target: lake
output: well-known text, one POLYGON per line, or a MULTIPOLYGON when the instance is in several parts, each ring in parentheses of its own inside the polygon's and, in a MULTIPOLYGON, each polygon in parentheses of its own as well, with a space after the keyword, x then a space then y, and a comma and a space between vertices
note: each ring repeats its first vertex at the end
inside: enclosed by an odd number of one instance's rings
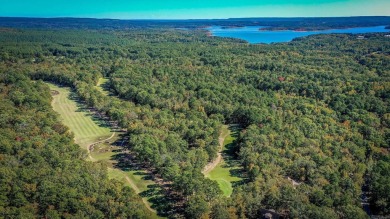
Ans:
POLYGON ((250 26, 235 28, 229 28, 218 26, 213 26, 204 29, 210 31, 213 36, 224 37, 236 38, 241 39, 253 44, 258 43, 264 43, 268 44, 271 43, 284 42, 288 42, 294 39, 294 38, 307 36, 315 34, 345 33, 361 34, 365 33, 376 32, 389 32, 389 29, 385 29, 385 26, 365 27, 352 28, 344 29, 336 29, 313 31, 297 31, 287 30, 279 31, 259 30, 260 28, 264 28, 264 26, 250 26))

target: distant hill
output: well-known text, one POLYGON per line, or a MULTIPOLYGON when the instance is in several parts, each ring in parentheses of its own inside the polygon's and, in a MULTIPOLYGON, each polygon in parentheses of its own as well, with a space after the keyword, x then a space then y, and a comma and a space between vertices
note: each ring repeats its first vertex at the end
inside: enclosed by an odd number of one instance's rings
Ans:
POLYGON ((169 20, 129 20, 107 19, 79 18, 29 18, 7 17, 0 17, 0 27, 33 28, 68 28, 72 29, 76 28, 89 29, 99 29, 103 28, 110 29, 147 28, 163 27, 182 28, 200 28, 206 26, 216 25, 223 26, 253 26, 255 25, 268 26, 268 29, 317 30, 336 28, 343 28, 360 27, 390 25, 390 17, 386 16, 368 16, 366 17, 332 17, 310 18, 299 17, 295 18, 241 18, 219 19, 169 20))

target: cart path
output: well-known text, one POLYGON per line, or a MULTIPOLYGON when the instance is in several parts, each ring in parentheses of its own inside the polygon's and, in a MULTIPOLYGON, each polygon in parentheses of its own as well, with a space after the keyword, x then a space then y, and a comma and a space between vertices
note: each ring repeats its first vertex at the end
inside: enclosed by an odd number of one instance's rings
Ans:
MULTIPOLYGON (((125 178, 127 181, 137 194, 141 193, 140 189, 139 189, 133 181, 127 176, 125 176, 125 178)), ((152 212, 157 213, 157 211, 155 209, 151 208, 150 204, 146 199, 141 197, 142 200, 147 209, 152 212)))
POLYGON ((230 134, 230 130, 225 133, 224 134, 222 130, 221 133, 219 137, 219 147, 217 155, 217 158, 211 162, 207 164, 204 168, 202 172, 205 176, 218 166, 219 163, 223 160, 222 153, 224 141, 226 137, 230 134))
MULTIPOLYGON (((78 142, 77 142, 75 138, 75 143, 79 144, 82 148, 86 147, 88 155, 88 159, 92 162, 94 162, 98 161, 97 159, 93 157, 91 152, 96 145, 103 143, 110 140, 110 139, 114 138, 117 133, 116 131, 112 131, 112 135, 104 139, 91 143, 89 143, 82 145, 78 142)), ((138 194, 142 192, 140 188, 138 188, 134 181, 132 179, 125 175, 125 173, 119 170, 121 174, 126 181, 129 186, 138 194)), ((52 85, 51 89, 53 97, 55 94, 56 95, 63 95, 63 91, 58 87, 56 85, 50 84, 52 85)), ((140 197, 146 208, 150 211, 154 213, 158 212, 157 211, 151 208, 151 204, 146 200, 148 199, 140 197)), ((64 108, 63 104, 62 99, 58 99, 59 103, 59 107, 64 108)), ((55 111, 57 112, 63 117, 67 115, 63 115, 61 112, 55 111)), ((53 98, 52 103, 52 107, 54 108, 53 106, 55 99, 53 98)), ((98 137, 105 137, 108 135, 102 135, 100 136, 95 136, 98 137)), ((115 170, 115 169, 108 167, 108 169, 115 170)), ((69 129, 73 132, 77 130, 75 130, 69 129)))
POLYGON ((91 161, 93 161, 93 162, 97 160, 91 156, 91 153, 92 147, 98 144, 103 143, 106 141, 107 141, 113 138, 114 137, 116 132, 113 132, 111 136, 105 139, 95 142, 90 144, 87 149, 88 151, 88 155, 91 161))
MULTIPOLYGON (((119 171, 123 176, 124 174, 124 177, 132 189, 138 194, 142 192, 140 188, 138 188, 138 187, 132 179, 127 176, 121 171, 119 171)), ((146 198, 142 198, 141 196, 142 201, 147 209, 152 212, 157 213, 157 211, 151 207, 150 203, 148 202, 146 198)), ((109 170, 110 168, 113 172, 115 169, 108 167, 109 170)))

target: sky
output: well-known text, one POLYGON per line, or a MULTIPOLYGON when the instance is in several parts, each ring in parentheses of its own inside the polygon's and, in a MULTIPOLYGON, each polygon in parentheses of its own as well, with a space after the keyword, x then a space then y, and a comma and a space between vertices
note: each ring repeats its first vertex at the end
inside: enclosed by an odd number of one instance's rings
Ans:
POLYGON ((34 0, 0 0, 0 16, 7 17, 78 17, 101 18, 134 19, 195 19, 255 17, 323 17, 346 16, 390 16, 390 0, 34 0))

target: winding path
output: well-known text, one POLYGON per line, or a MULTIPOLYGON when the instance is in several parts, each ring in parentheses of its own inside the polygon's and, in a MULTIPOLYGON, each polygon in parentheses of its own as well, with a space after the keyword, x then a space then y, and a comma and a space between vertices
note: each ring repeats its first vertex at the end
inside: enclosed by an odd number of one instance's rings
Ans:
MULTIPOLYGON (((82 127, 86 124, 85 120, 77 120, 74 115, 69 115, 69 113, 78 110, 77 106, 68 98, 70 91, 59 87, 53 84, 48 84, 51 88, 51 93, 53 96, 57 96, 57 99, 53 98, 52 105, 53 109, 60 114, 63 119, 64 120, 73 122, 71 124, 67 124, 71 131, 80 135, 85 134, 85 132, 81 133, 78 127, 82 127), (69 106, 70 102, 74 105, 69 106), (55 109, 55 102, 57 107, 55 109)), ((89 160, 92 162, 98 161, 98 159, 94 158, 91 153, 94 147, 99 144, 103 143, 115 137, 118 133, 114 130, 111 135, 105 139, 93 142, 84 140, 80 142, 80 138, 75 138, 75 142, 81 146, 82 148, 86 148, 88 155, 89 160)), ((136 184, 130 177, 126 176, 126 174, 118 169, 107 167, 113 171, 118 171, 123 177, 126 181, 129 186, 138 194, 142 192, 140 188, 136 184)), ((91 131, 94 135, 91 137, 89 136, 90 139, 94 139, 107 136, 108 132, 104 133, 96 132, 96 130, 91 131)), ((152 209, 150 204, 145 197, 141 199, 147 209, 152 212, 156 214, 156 210, 152 209)), ((81 116, 86 118, 88 116, 86 115, 81 116)), ((89 117, 88 121, 92 121, 89 117)), ((90 134, 91 132, 86 133, 90 134)))
MULTIPOLYGON (((127 176, 125 176, 125 178, 130 185, 135 191, 138 194, 142 192, 140 190, 133 181, 127 176)), ((144 204, 148 210, 152 212, 157 213, 157 211, 155 209, 151 208, 150 204, 145 198, 141 198, 144 204)))
POLYGON ((221 133, 219 137, 219 147, 217 155, 217 158, 211 162, 206 165, 202 171, 203 174, 206 175, 209 173, 218 166, 218 165, 223 159, 222 154, 223 146, 225 138, 229 135, 230 131, 227 131, 225 134, 222 130, 221 133))
MULTIPOLYGON (((133 180, 132 180, 121 171, 120 170, 108 167, 111 171, 119 171, 124 177, 132 189, 138 194, 142 192, 140 188, 135 184, 133 180)), ((141 197, 141 199, 147 209, 152 212, 157 213, 157 211, 151 207, 150 203, 144 198, 141 197)))
POLYGON ((91 151, 92 147, 98 144, 102 143, 111 139, 114 137, 116 132, 113 132, 111 136, 105 139, 95 142, 90 144, 87 149, 88 151, 88 155, 91 160, 92 161, 96 161, 96 159, 94 159, 91 155, 91 151))
MULTIPOLYGON (((89 157, 92 162, 96 161, 96 159, 92 157, 91 152, 92 147, 98 144, 102 143, 111 139, 114 137, 116 132, 113 132, 111 136, 110 137, 93 143, 88 146, 88 153, 89 157)), ((129 177, 122 173, 124 176, 124 177, 132 189, 138 194, 142 192, 140 188, 138 188, 134 181, 129 178, 129 177)), ((142 201, 148 210, 152 212, 157 213, 157 211, 151 208, 150 204, 146 199, 141 197, 142 201)), ((112 168, 108 167, 108 169, 115 170, 112 168)))
MULTIPOLYGON (((121 172, 128 183, 133 190, 138 194, 142 192, 141 190, 132 179, 127 176, 122 172, 121 172)), ((91 160, 92 161, 96 160, 91 155, 91 147, 98 144, 102 143, 111 139, 114 137, 116 132, 113 132, 113 133, 109 138, 96 142, 93 143, 88 146, 88 151, 89 157, 91 160)), ((106 82, 100 78, 97 85, 94 87, 98 88, 99 91, 105 95, 109 95, 107 94, 109 93, 103 90, 102 85, 106 82)), ((152 212, 157 213, 157 211, 151 207, 150 203, 144 198, 141 197, 141 199, 144 204, 148 210, 152 212)), ((121 143, 121 147, 123 145, 124 141, 124 139, 121 143)), ((113 168, 108 167, 109 169, 114 170, 113 168)))

